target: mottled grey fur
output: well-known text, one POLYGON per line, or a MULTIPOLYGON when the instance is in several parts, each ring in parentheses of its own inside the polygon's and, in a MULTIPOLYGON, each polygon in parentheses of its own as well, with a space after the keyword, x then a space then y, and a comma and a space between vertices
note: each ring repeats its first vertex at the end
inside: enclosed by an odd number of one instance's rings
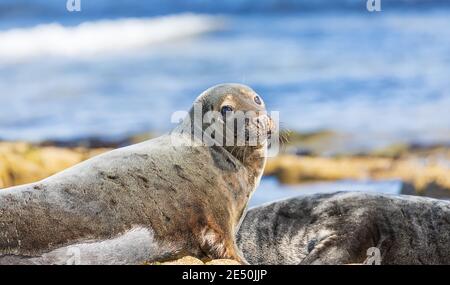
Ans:
POLYGON ((320 194, 289 199, 252 209, 248 212, 239 231, 237 241, 247 260, 252 264, 339 264, 362 263, 368 258, 367 250, 372 247, 377 247, 380 251, 382 264, 450 264, 450 202, 436 199, 407 196, 395 196, 355 192, 339 192, 332 194, 320 194))
MULTIPOLYGON (((135 263, 176 258, 185 255, 191 255, 203 258, 232 258, 245 263, 235 244, 235 235, 250 196, 258 184, 265 164, 265 146, 247 150, 244 156, 233 154, 223 147, 206 147, 197 142, 192 147, 192 137, 188 134, 173 133, 146 142, 115 150, 90 159, 44 180, 31 184, 0 190, 0 263, 62 264, 75 250, 81 250, 81 264, 105 263, 110 264, 135 263), (138 254, 135 247, 146 242, 138 254), (175 136, 178 146, 172 144, 175 136), (131 248, 126 251, 127 241, 131 248)), ((260 106, 253 106, 255 93, 245 85, 225 84, 208 89, 196 100, 203 102, 208 109, 219 111, 223 100, 234 103, 237 110, 264 108, 260 106)), ((192 119, 188 115, 183 124, 192 119)))

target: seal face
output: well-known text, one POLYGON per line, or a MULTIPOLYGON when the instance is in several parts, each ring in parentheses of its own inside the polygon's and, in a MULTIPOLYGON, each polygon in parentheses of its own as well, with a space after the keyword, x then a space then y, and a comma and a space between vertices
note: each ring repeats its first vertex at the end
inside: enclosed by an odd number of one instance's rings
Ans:
POLYGON ((234 239, 250 196, 258 185, 265 165, 266 142, 264 138, 253 143, 251 139, 259 134, 268 133, 272 127, 270 118, 265 114, 265 106, 260 97, 249 87, 237 84, 221 84, 208 89, 199 96, 189 114, 172 132, 161 137, 100 155, 36 183, 0 190, 0 263, 51 264, 126 264, 150 261, 173 259, 186 255, 191 255, 206 259, 219 258, 229 258, 246 263, 237 247, 234 239), (195 123, 195 105, 201 105, 201 116, 211 112, 216 119, 215 132, 210 132, 211 125, 204 122, 195 123), (235 123, 238 111, 250 112, 242 124, 235 123), (220 145, 218 137, 225 137, 231 133, 232 143, 220 145), (202 139, 209 138, 207 142, 202 139))

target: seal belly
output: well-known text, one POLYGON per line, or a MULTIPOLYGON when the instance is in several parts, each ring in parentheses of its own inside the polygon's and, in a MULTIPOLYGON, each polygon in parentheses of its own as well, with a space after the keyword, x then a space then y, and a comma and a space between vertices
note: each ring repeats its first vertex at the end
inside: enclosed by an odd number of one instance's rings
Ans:
POLYGON ((14 256, 12 255, 0 257, 0 264, 43 264, 66 265, 124 264, 144 264, 152 256, 156 256, 161 255, 161 249, 158 244, 154 239, 153 232, 150 228, 136 227, 112 239, 93 241, 88 241, 74 244, 55 249, 38 257, 34 257, 14 256))

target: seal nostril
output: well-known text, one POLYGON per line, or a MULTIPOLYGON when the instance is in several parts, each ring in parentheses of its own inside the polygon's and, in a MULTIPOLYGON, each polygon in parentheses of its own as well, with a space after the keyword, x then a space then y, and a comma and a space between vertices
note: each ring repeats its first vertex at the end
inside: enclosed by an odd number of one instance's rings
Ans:
POLYGON ((226 114, 226 113, 234 111, 233 110, 233 108, 231 106, 227 105, 225 107, 224 105, 221 109, 221 113, 223 117, 224 116, 225 118, 226 114))

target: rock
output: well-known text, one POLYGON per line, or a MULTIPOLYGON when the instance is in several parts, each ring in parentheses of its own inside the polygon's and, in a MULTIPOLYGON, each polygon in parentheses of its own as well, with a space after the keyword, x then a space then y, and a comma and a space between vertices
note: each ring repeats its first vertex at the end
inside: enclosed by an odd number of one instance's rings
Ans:
POLYGON ((204 264, 200 259, 190 256, 186 256, 177 260, 158 263, 161 265, 204 265, 204 264))
POLYGON ((329 157, 302 157, 290 155, 281 155, 268 160, 265 170, 265 175, 269 175, 276 176, 281 183, 288 184, 294 184, 313 181, 342 180, 350 179, 353 180, 386 180, 397 179, 410 184, 414 187, 416 194, 434 193, 439 197, 450 197, 450 163, 436 154, 421 157, 409 156, 396 159, 387 157, 363 156, 329 157))
POLYGON ((295 153, 303 155, 315 155, 327 153, 333 153, 337 152, 341 149, 340 145, 345 144, 347 136, 332 130, 321 130, 306 132, 300 132, 281 129, 280 136, 280 141, 282 149, 287 151, 289 153, 295 153))
POLYGON ((200 259, 190 256, 186 256, 177 260, 164 262, 156 263, 153 264, 156 265, 239 265, 238 261, 226 259, 218 259, 209 261, 205 263, 200 260, 200 259))
POLYGON ((345 264, 368 263, 395 264, 450 264, 450 202, 428 198, 409 196, 396 196, 355 192, 339 192, 331 194, 319 194, 294 198, 251 209, 247 214, 238 233, 237 242, 250 264, 345 264))
POLYGON ((204 264, 209 265, 241 265, 240 263, 234 260, 228 259, 215 259, 217 260, 212 260, 204 264))
POLYGON ((51 146, 41 147, 27 143, 19 142, 0 142, 0 188, 4 188, 8 187, 37 181, 47 177, 89 158, 99 154, 107 150, 107 149, 66 148, 55 147, 51 146))

